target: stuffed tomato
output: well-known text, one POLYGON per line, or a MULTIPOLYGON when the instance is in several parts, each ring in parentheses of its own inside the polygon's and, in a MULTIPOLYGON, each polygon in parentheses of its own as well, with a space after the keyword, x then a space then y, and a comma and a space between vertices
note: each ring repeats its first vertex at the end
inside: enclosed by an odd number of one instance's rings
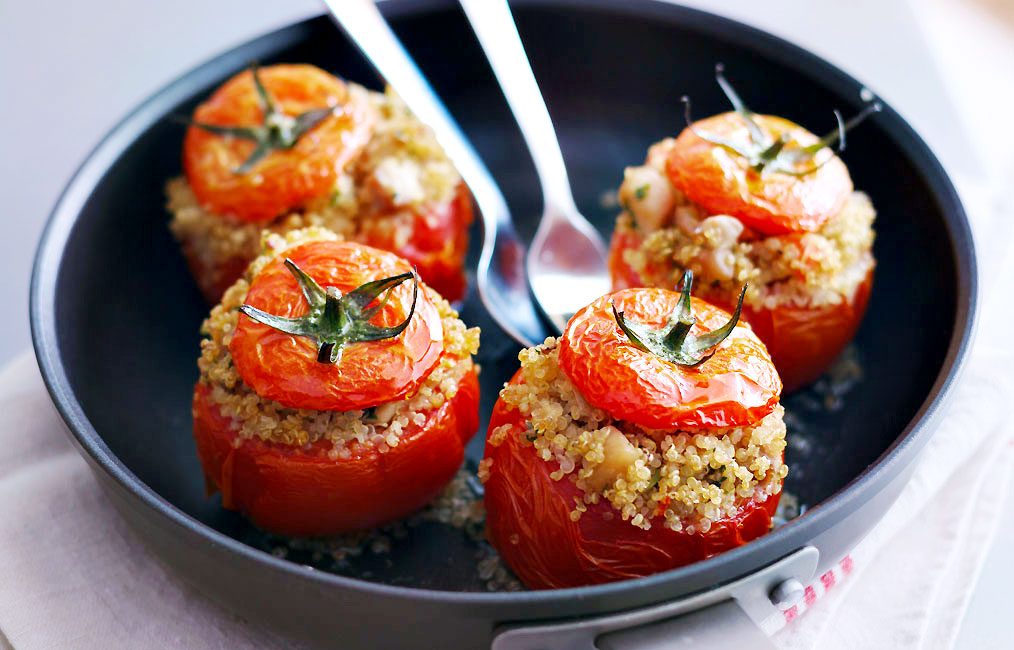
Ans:
POLYGON ((624 211, 619 215, 611 244, 609 264, 614 289, 638 286, 672 287, 687 268, 697 274, 703 298, 731 310, 741 284, 750 283, 742 313, 768 347, 788 392, 815 380, 854 337, 866 308, 873 280, 874 209, 867 195, 854 190, 848 169, 831 148, 838 141, 844 142, 844 132, 880 107, 874 103, 847 124, 837 116, 840 127, 822 139, 784 118, 756 114, 746 108, 718 69, 718 80, 738 110, 691 122, 688 103, 687 127, 676 139, 668 138, 650 147, 644 165, 627 168, 618 195, 624 211))
POLYGON ((396 255, 357 243, 339 241, 337 236, 319 228, 265 236, 264 251, 223 297, 204 324, 199 376, 193 397, 194 436, 209 492, 221 492, 223 507, 240 511, 264 531, 293 536, 324 536, 368 528, 408 515, 431 500, 453 477, 462 462, 464 446, 478 428, 478 381, 472 356, 478 349, 478 329, 467 329, 444 299, 418 279, 408 263, 396 255))
POLYGON ((470 194, 430 132, 391 91, 381 94, 342 80, 312 65, 277 65, 244 71, 226 82, 195 110, 183 144, 184 175, 167 184, 168 208, 172 214, 171 229, 179 242, 195 279, 209 302, 216 302, 257 255, 262 229, 278 233, 310 226, 325 227, 349 239, 394 252, 414 265, 425 282, 451 301, 462 297, 466 288, 463 266, 473 214, 470 194))
POLYGON ((491 418, 479 478, 484 482, 488 537, 508 565, 528 587, 536 589, 571 587, 643 576, 696 562, 745 543, 769 531, 787 469, 783 461, 785 430, 779 398, 782 384, 763 344, 750 329, 719 308, 689 296, 689 273, 682 294, 658 288, 627 289, 605 296, 578 312, 569 322, 561 338, 521 352, 521 367, 502 391, 491 418))

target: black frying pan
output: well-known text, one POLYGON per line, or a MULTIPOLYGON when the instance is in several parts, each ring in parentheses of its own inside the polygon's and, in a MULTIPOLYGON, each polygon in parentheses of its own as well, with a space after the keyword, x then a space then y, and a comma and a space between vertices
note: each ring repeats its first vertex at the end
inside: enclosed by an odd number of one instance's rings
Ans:
MULTIPOLYGON (((967 220, 950 181, 924 143, 890 107, 855 133, 844 156, 857 187, 869 193, 878 210, 877 273, 872 302, 855 347, 866 372, 835 411, 815 408, 813 390, 787 399, 791 420, 787 490, 810 506, 806 513, 759 540, 710 560, 655 576, 595 587, 541 592, 483 593, 470 541, 437 525, 419 526, 389 554, 340 575, 271 556, 244 520, 206 498, 191 436, 190 397, 196 371, 200 322, 207 312, 166 227, 162 184, 180 171, 181 127, 166 120, 167 114, 188 112, 215 86, 251 61, 308 61, 366 85, 377 85, 374 74, 328 20, 319 17, 263 36, 197 68, 153 96, 114 129, 85 162, 56 205, 38 251, 30 296, 34 345, 46 383, 78 446, 113 501, 145 542, 179 574, 241 613, 302 641, 337 647, 481 647, 502 631, 498 647, 579 647, 597 637, 600 647, 631 647, 632 640, 603 632, 708 606, 735 621, 756 621, 776 611, 766 594, 786 579, 806 580, 844 555, 882 515, 903 485, 966 351, 976 296, 974 255, 967 220), (530 625, 579 616, 572 625, 530 629, 530 625)), ((860 83, 818 58, 772 36, 713 15, 648 0, 540 0, 517 3, 516 20, 556 122, 581 211, 608 234, 616 209, 601 207, 600 194, 618 185, 624 165, 640 163, 649 143, 680 130, 679 96, 691 93, 700 116, 727 110, 711 71, 722 60, 742 95, 762 112, 780 114, 821 131, 835 108, 858 110, 860 83)), ((450 0, 405 0, 381 5, 391 23, 500 182, 524 237, 533 234, 540 208, 535 177, 518 133, 471 32, 450 0)), ((517 346, 494 326, 473 295, 462 308, 465 322, 482 325, 483 413, 488 413, 500 384, 515 370, 517 346)), ((469 449, 471 463, 481 455, 481 433, 469 449)))

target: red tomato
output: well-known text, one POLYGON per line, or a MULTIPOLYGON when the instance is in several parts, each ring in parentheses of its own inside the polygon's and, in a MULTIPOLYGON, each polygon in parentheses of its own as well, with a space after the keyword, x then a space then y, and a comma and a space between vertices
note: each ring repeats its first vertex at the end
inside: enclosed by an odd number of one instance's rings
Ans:
MULTIPOLYGON (((708 214, 725 214, 736 217, 746 226, 766 235, 818 230, 825 221, 840 211, 853 186, 846 165, 836 155, 814 172, 801 176, 775 172, 760 174, 752 170, 745 158, 722 147, 706 141, 687 128, 677 138, 667 161, 667 171, 674 185, 708 214)), ((694 130, 736 142, 749 143, 747 127, 741 116, 733 111, 694 122, 694 130)), ((774 139, 786 134, 804 147, 818 142, 819 138, 802 127, 780 117, 755 115, 756 123, 774 139)))
POLYGON ((219 302, 226 290, 234 284, 244 273, 252 260, 242 256, 232 256, 213 265, 205 258, 198 254, 187 242, 183 242, 183 252, 188 268, 195 279, 203 297, 210 305, 219 302))
POLYGON ((410 424, 402 434, 399 445, 384 452, 354 444, 351 459, 330 460, 327 455, 330 443, 319 442, 307 448, 265 442, 258 439, 245 439, 238 443, 233 421, 223 416, 209 397, 209 388, 198 383, 193 399, 194 435, 209 491, 221 491, 223 507, 240 511, 259 527, 277 534, 296 536, 324 536, 371 528, 408 515, 433 499, 455 474, 463 459, 463 448, 478 426, 479 385, 474 371, 464 377, 455 396, 428 414, 425 425, 410 424))
POLYGON ((365 221, 362 230, 353 239, 375 247, 393 251, 413 264, 424 281, 449 301, 461 299, 465 294, 466 281, 463 269, 468 243, 468 231, 473 219, 472 198, 464 183, 459 183, 454 199, 446 203, 422 206, 418 209, 388 219, 378 218, 365 221), (411 235, 402 243, 398 233, 399 228, 406 228, 411 235))
MULTIPOLYGON (((349 344, 337 364, 317 362, 316 344, 310 339, 284 333, 241 315, 230 348, 236 368, 244 382, 260 396, 291 408, 346 411, 374 406, 403 398, 416 388, 436 366, 444 349, 441 317, 425 287, 420 287, 415 312, 406 330, 395 338, 349 344)), ((367 282, 407 272, 411 266, 394 254, 351 242, 315 241, 286 250, 284 255, 271 261, 253 280, 245 303, 274 315, 295 318, 306 314, 310 309, 294 277, 284 265, 283 256, 290 259, 324 288, 332 286, 345 293, 367 282)), ((377 326, 394 326, 405 320, 411 307, 413 290, 409 281, 392 290, 392 300, 370 321, 377 326)))
MULTIPOLYGON (((374 116, 371 108, 364 103, 353 101, 344 82, 315 66, 303 65, 274 65, 259 70, 262 82, 283 114, 293 117, 310 110, 333 106, 335 113, 303 135, 292 148, 272 151, 245 174, 234 171, 250 156, 257 144, 249 140, 213 134, 196 127, 189 127, 184 141, 183 160, 187 179, 201 204, 218 214, 249 222, 265 222, 332 191, 339 171, 364 148, 372 133, 374 116)), ((261 125, 264 112, 254 85, 251 71, 247 70, 231 78, 194 111, 193 121, 220 126, 248 127, 261 125)))
MULTIPOLYGON (((559 467, 555 462, 547 462, 538 457, 533 446, 522 443, 525 427, 522 415, 498 400, 490 422, 490 431, 506 423, 513 427, 499 447, 486 444, 486 457, 493 460, 485 486, 488 537, 501 556, 527 587, 534 589, 565 588, 645 576, 702 560, 741 545, 768 532, 780 495, 771 496, 763 503, 753 500, 742 503, 736 516, 715 522, 707 533, 676 532, 665 527, 663 518, 657 518, 649 530, 643 530, 622 519, 609 503, 603 502, 593 505, 575 522, 570 519, 570 513, 582 492, 567 479, 553 481, 549 475, 559 467)), ((512 381, 521 381, 519 372, 512 381)))
POLYGON ((608 255, 607 264, 610 275, 613 291, 629 288, 651 286, 651 282, 646 282, 645 277, 659 277, 666 273, 668 269, 659 264, 650 262, 643 274, 629 264, 624 258, 625 252, 638 250, 644 240, 635 229, 614 229, 611 239, 608 255))
POLYGON ((872 287, 873 273, 872 267, 852 296, 838 304, 815 307, 788 305, 771 309, 753 309, 744 305, 743 316, 766 345, 785 385, 785 392, 797 390, 816 380, 854 338, 865 313, 872 287))
MULTIPOLYGON (((850 298, 838 304, 816 307, 790 305, 769 309, 757 309, 744 304, 742 316, 765 345, 784 384, 784 392, 788 393, 803 387, 819 377, 855 336, 865 313, 872 288, 874 270, 871 268, 866 277, 850 298)), ((636 233, 616 231, 613 236, 609 257, 609 268, 614 290, 646 286, 651 282, 623 260, 623 250, 639 248, 641 241, 636 233)), ((657 276, 649 269, 645 276, 652 277, 657 276)), ((734 308, 733 304, 724 304, 725 309, 734 308)), ((723 302, 710 297, 717 305, 723 302)))
MULTIPOLYGON (((611 305, 631 320, 658 328, 665 324, 679 301, 680 294, 666 289, 643 288, 623 290, 601 297, 574 315, 568 323, 559 343, 559 365, 589 403, 608 412, 613 417, 652 429, 685 430, 752 425, 770 413, 777 404, 782 385, 764 345, 748 326, 737 326, 729 337, 718 345, 712 357, 695 367, 680 366, 633 345, 617 325, 611 305)), ((693 297, 692 308, 697 320, 691 334, 699 335, 725 325, 731 314, 693 297)))

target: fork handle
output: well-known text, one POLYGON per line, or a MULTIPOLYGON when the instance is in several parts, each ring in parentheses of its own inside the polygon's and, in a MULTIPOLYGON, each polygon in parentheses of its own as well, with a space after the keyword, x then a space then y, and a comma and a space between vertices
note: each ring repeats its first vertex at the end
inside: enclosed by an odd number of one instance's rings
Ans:
POLYGON ((462 7, 487 57, 530 151, 542 187, 547 213, 572 214, 576 209, 566 168, 552 121, 519 35, 507 0, 459 0, 462 7))
POLYGON ((430 127, 440 145, 469 187, 485 217, 509 224, 509 219, 505 200, 488 170, 389 26, 372 0, 323 0, 337 23, 420 120, 430 127))
POLYGON ((437 140, 468 186, 482 216, 483 228, 483 245, 476 273, 477 286, 482 302, 501 328, 514 339, 529 347, 545 338, 546 330, 539 318, 530 294, 524 270, 525 246, 515 231, 505 199, 490 173, 371 0, 323 0, 334 20, 420 120, 431 128, 437 140))

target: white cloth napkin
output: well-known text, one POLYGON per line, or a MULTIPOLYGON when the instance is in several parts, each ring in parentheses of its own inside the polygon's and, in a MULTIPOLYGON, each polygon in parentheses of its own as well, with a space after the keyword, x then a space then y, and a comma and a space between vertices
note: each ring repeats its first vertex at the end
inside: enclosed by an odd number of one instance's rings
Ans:
POLYGON ((1001 351, 984 345, 977 348, 955 393, 911 480, 887 515, 850 554, 846 571, 835 571, 835 581, 816 581, 809 595, 812 605, 801 603, 797 608, 798 618, 774 636, 775 645, 784 650, 867 648, 951 648, 1003 509, 1014 459, 1014 425, 1006 413, 1013 394, 1010 370, 1014 356, 1009 350, 1001 351))
POLYGON ((262 649, 286 647, 286 643, 224 611, 176 577, 149 554, 112 507, 84 461, 72 446, 44 387, 33 356, 26 352, 0 372, 0 412, 4 415, 0 430, 0 648, 12 647, 17 650, 178 648, 195 650, 262 649))

